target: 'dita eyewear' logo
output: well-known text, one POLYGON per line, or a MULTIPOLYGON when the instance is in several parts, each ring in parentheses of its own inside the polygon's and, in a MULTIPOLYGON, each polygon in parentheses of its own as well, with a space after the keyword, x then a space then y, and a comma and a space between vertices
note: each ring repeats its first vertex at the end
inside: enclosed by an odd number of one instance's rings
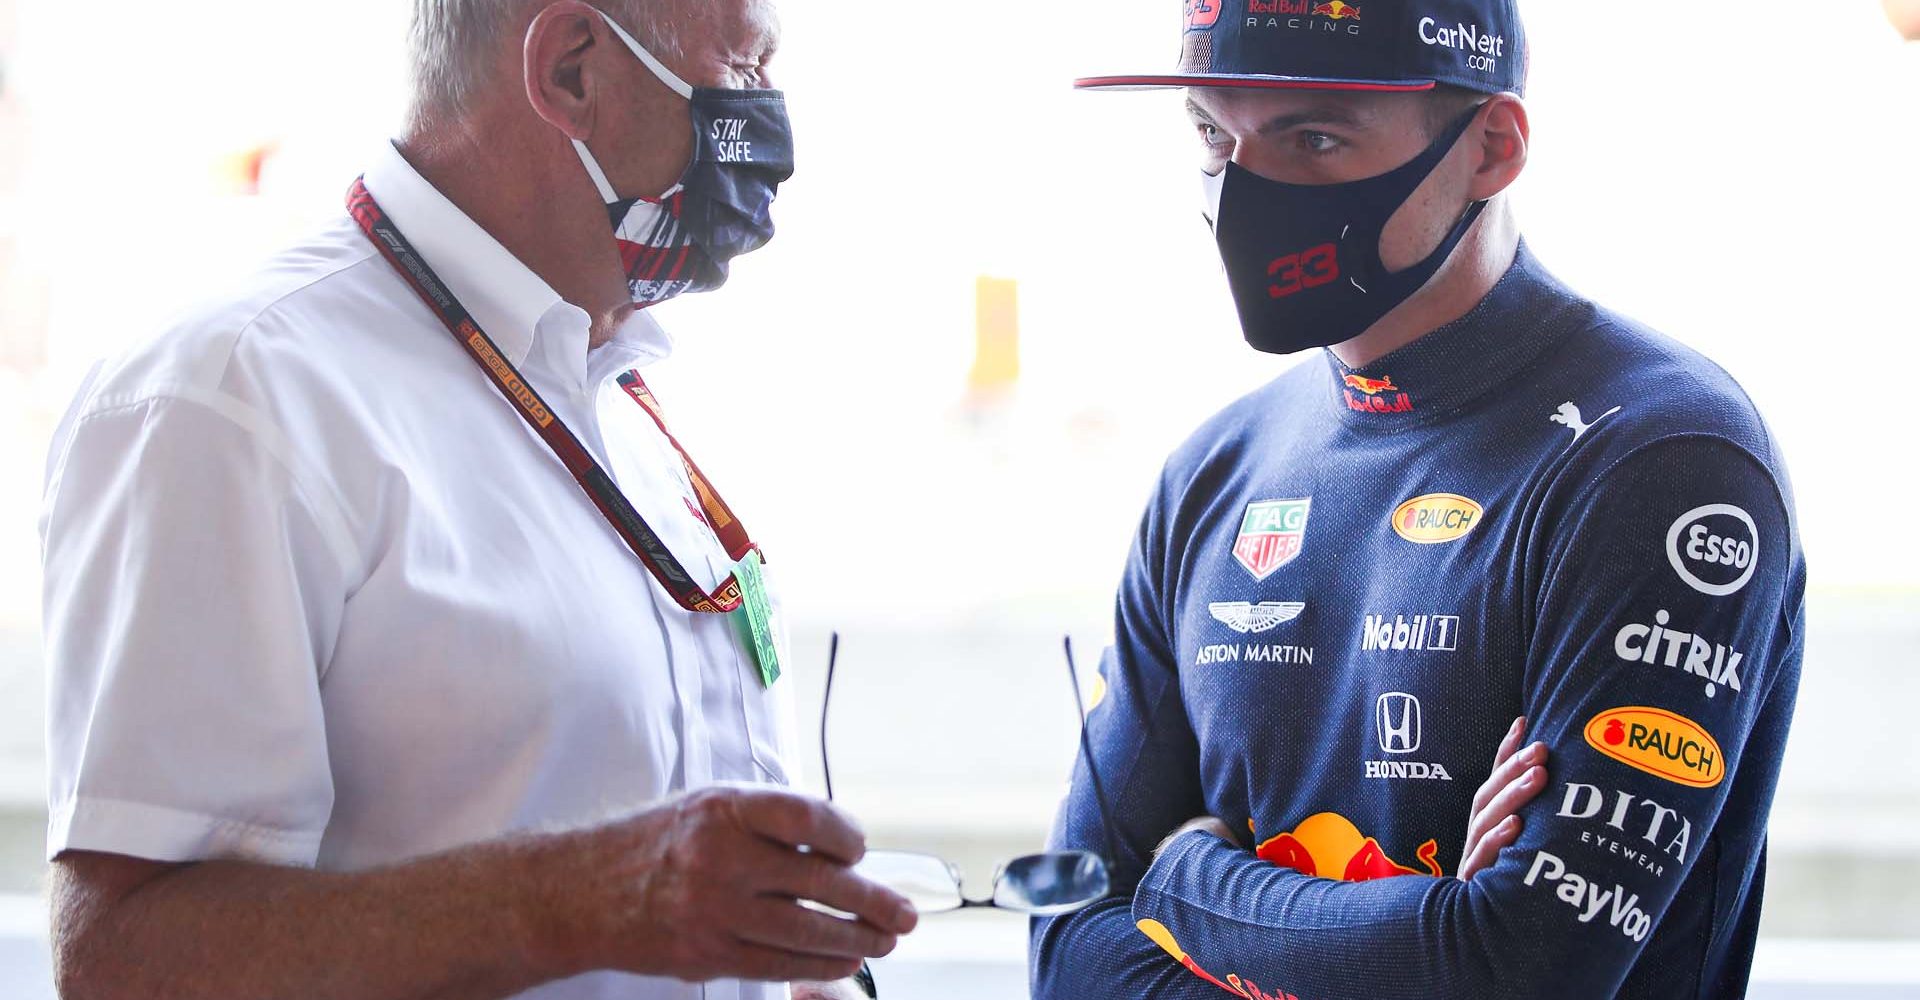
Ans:
POLYGON ((1304 534, 1311 507, 1311 498, 1301 498, 1249 503, 1233 547, 1234 558, 1257 580, 1263 580, 1283 566, 1297 558, 1304 546, 1304 534))
POLYGON ((1637 706, 1612 709, 1595 716, 1584 729, 1585 740, 1593 749, 1621 763, 1677 784, 1698 788, 1710 788, 1718 785, 1725 776, 1725 761, 1717 741, 1698 724, 1683 716, 1658 708, 1637 706))
POLYGON ((1402 539, 1419 544, 1441 544, 1453 542, 1465 537, 1477 527, 1484 513, 1482 506, 1469 498, 1449 493, 1424 495, 1407 501, 1393 513, 1392 527, 1402 539))

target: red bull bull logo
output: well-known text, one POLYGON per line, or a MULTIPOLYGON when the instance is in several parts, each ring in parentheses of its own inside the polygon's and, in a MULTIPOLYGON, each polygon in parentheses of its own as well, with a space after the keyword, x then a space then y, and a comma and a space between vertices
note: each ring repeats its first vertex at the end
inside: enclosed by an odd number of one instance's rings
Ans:
POLYGON ((1349 409, 1359 412, 1382 413, 1402 413, 1414 411, 1414 406, 1411 396, 1395 384, 1390 376, 1380 379, 1374 379, 1356 375, 1346 375, 1344 379, 1344 394, 1349 409))
POLYGON ((1364 836, 1352 822, 1340 814, 1328 812, 1315 815, 1301 822, 1294 830, 1280 834, 1260 844, 1256 851, 1258 857, 1278 866, 1290 868, 1307 875, 1356 882, 1407 875, 1443 876, 1442 867, 1437 863, 1438 848, 1436 839, 1428 839, 1416 849, 1415 855, 1422 867, 1417 868, 1394 861, 1374 837, 1364 836))
POLYGON ((1344 379, 1345 384, 1351 388, 1356 389, 1369 396, 1377 396, 1385 392, 1398 391, 1390 376, 1383 379, 1372 379, 1356 375, 1347 375, 1344 379))
POLYGON ((1324 16, 1337 20, 1361 20, 1361 8, 1353 4, 1334 0, 1334 2, 1318 3, 1310 13, 1316 16, 1324 16))
POLYGON ((1256 984, 1237 975, 1228 975, 1224 980, 1207 972, 1183 949, 1170 930, 1158 921, 1142 920, 1137 923, 1138 928, 1190 972, 1207 982, 1245 1000, 1300 1000, 1299 996, 1282 991, 1270 993, 1263 990, 1256 984))

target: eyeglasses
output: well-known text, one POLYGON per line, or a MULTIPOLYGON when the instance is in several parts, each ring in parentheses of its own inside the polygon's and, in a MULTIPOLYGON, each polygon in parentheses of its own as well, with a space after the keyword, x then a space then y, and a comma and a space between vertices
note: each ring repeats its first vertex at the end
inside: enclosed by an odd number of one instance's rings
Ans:
MULTIPOLYGON (((943 913, 972 908, 996 908, 1037 916, 1053 916, 1077 911, 1106 897, 1110 889, 1109 865, 1103 856, 1080 850, 1043 852, 1016 857, 999 866, 988 898, 970 898, 963 892, 958 866, 936 855, 907 851, 870 850, 854 869, 855 873, 904 895, 921 914, 943 913)), ((1102 818, 1107 859, 1115 855, 1110 813, 1094 764, 1085 724, 1085 712, 1070 636, 1064 642, 1068 673, 1081 722, 1080 743, 1102 818)), ((831 636, 820 732, 822 766, 828 801, 834 798, 828 755, 828 718, 839 645, 838 632, 831 636)))

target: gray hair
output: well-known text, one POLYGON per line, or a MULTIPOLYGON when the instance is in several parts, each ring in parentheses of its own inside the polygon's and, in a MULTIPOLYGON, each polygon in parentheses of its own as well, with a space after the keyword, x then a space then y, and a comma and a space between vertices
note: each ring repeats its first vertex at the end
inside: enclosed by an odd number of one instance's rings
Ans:
MULTIPOLYGON (((413 85, 413 117, 448 120, 463 116, 475 94, 486 84, 491 65, 504 34, 518 26, 533 7, 548 0, 413 0, 413 15, 408 37, 413 85)), ((595 5, 620 22, 657 56, 676 60, 680 54, 677 33, 670 28, 665 5, 657 0, 599 0, 595 5)))

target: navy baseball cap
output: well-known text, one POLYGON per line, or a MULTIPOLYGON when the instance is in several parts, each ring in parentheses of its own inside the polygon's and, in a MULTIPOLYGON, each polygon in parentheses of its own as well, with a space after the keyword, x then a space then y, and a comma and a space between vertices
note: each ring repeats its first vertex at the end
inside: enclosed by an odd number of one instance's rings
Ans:
POLYGON ((1074 84, 1079 89, 1152 89, 1190 87, 1415 92, 1446 84, 1487 93, 1524 93, 1528 51, 1516 0, 1184 0, 1184 35, 1180 62, 1175 72, 1080 78, 1074 84))

